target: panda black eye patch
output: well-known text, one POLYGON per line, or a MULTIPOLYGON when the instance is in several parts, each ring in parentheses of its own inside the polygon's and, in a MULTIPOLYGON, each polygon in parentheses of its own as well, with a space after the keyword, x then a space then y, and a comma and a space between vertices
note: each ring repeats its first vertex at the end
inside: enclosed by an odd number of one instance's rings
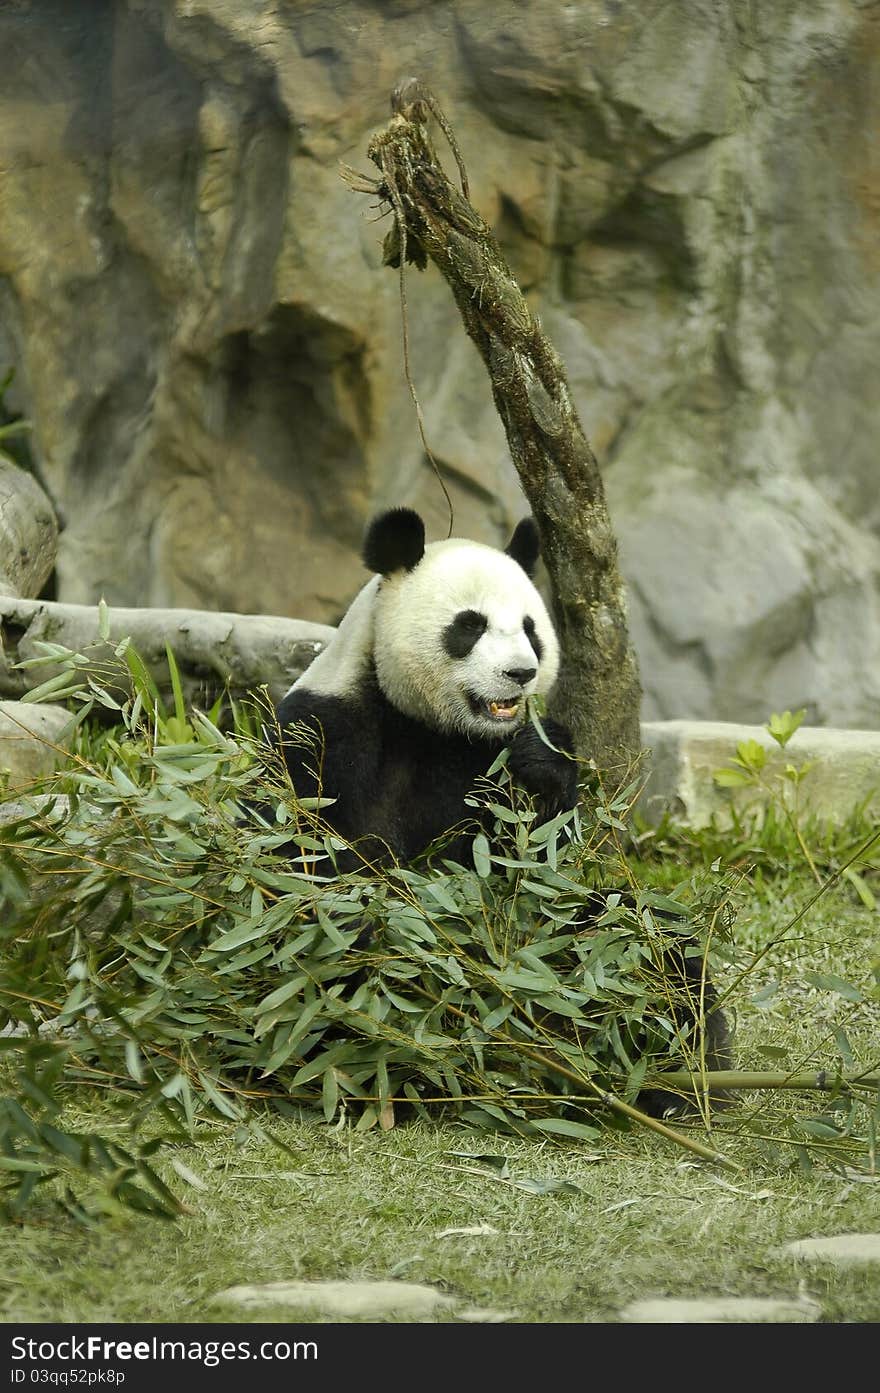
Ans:
POLYGON ((488 621, 486 616, 475 610, 460 611, 443 632, 443 643, 445 651, 452 659, 462 659, 467 657, 487 628, 488 621))
POLYGON ((527 615, 523 621, 523 629, 535 654, 536 659, 540 662, 543 652, 543 645, 537 636, 536 631, 536 627, 533 619, 527 615))

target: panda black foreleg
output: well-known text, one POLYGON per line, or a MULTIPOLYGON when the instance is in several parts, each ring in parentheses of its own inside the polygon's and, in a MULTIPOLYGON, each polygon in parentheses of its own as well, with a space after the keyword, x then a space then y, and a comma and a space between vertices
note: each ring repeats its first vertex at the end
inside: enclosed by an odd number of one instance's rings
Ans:
MULTIPOLYGON (((731 1032, 726 1016, 718 1005, 718 991, 707 973, 702 955, 687 955, 683 948, 676 947, 665 951, 661 969, 669 985, 672 1004, 670 1013, 677 1028, 691 1039, 691 1053, 699 1058, 690 1065, 697 1090, 701 1065, 708 1072, 732 1069, 734 1061, 731 1032)), ((652 1116, 661 1116, 666 1112, 692 1112, 698 1103, 694 1093, 655 1088, 641 1092, 637 1104, 652 1116)), ((731 1101, 731 1093, 716 1088, 709 1091, 708 1100, 715 1108, 722 1108, 731 1101)))
POLYGON ((514 779, 528 792, 539 800, 543 816, 548 819, 575 806, 578 796, 578 766, 573 754, 573 740, 567 728, 558 722, 546 718, 541 722, 546 742, 531 723, 519 730, 511 743, 508 767, 514 779))
MULTIPOLYGON (((732 1069, 734 1062, 732 1036, 726 1015, 718 1004, 718 991, 708 972, 702 953, 692 951, 697 943, 696 937, 686 933, 677 943, 671 936, 653 970, 663 978, 667 1003, 664 1013, 672 1020, 677 1032, 689 1040, 688 1058, 670 1062, 669 1068, 680 1069, 689 1063, 697 1088, 701 1066, 708 1072, 732 1069)), ((653 1088, 644 1090, 638 1095, 637 1105, 650 1115, 659 1117, 668 1112, 693 1112, 698 1104, 694 1091, 653 1088)), ((606 912, 608 895, 614 893, 618 900, 632 908, 636 908, 636 897, 627 891, 604 889, 591 892, 581 923, 591 925, 606 912)), ((714 1108, 720 1108, 732 1101, 731 1093, 713 1088, 707 1098, 714 1108)), ((652 914, 659 920, 673 921, 679 917, 654 907, 652 914)))

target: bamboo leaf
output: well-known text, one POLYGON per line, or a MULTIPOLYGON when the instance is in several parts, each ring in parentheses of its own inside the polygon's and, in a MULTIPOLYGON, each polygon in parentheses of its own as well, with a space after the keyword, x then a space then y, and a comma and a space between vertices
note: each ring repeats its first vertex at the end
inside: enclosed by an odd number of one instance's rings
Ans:
POLYGON ((862 1002, 864 998, 863 994, 859 988, 833 973, 823 973, 807 970, 804 974, 806 980, 821 989, 837 993, 845 999, 854 1002, 862 1002))

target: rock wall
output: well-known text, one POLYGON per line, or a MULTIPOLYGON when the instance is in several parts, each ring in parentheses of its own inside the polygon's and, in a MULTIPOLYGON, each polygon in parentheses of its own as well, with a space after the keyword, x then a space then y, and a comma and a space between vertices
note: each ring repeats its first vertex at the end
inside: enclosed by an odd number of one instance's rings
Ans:
MULTIPOLYGON (((389 92, 401 75, 420 74, 438 94, 465 154, 473 194, 565 360, 584 425, 602 461, 631 597, 631 620, 645 686, 644 716, 764 720, 771 709, 807 705, 812 723, 880 726, 880 470, 878 464, 880 325, 880 7, 866 0, 580 0, 89 0, 9 0, 0 10, 0 366, 18 365, 12 404, 32 418, 34 467, 62 519, 56 591, 61 601, 214 608, 334 622, 364 577, 356 555, 365 518, 375 506, 410 501, 445 536, 445 504, 423 455, 402 368, 398 283, 379 263, 384 224, 339 178, 339 161, 367 170, 366 141, 387 120, 389 92)), ((431 269, 408 281, 413 370, 433 447, 455 499, 457 532, 499 541, 524 508, 483 371, 441 278, 431 269)))

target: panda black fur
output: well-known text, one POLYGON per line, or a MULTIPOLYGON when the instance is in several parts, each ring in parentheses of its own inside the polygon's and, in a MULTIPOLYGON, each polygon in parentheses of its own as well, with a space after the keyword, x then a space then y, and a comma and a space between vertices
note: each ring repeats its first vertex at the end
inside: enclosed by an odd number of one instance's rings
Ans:
MULTIPOLYGON (((578 777, 567 730, 547 720, 544 728, 559 754, 541 740, 527 716, 526 699, 533 694, 548 695, 557 675, 560 653, 550 617, 531 577, 538 558, 538 533, 531 518, 519 523, 505 551, 457 538, 425 545, 424 523, 415 511, 401 507, 379 515, 368 529, 362 556, 374 575, 352 603, 332 640, 280 702, 277 713, 283 753, 297 796, 334 798, 322 816, 354 849, 338 859, 340 870, 391 859, 407 863, 469 815, 465 799, 505 743, 511 746, 509 767, 518 783, 534 795, 545 818, 575 805, 578 777)), ((466 835, 444 846, 446 856, 467 856, 466 835)))

